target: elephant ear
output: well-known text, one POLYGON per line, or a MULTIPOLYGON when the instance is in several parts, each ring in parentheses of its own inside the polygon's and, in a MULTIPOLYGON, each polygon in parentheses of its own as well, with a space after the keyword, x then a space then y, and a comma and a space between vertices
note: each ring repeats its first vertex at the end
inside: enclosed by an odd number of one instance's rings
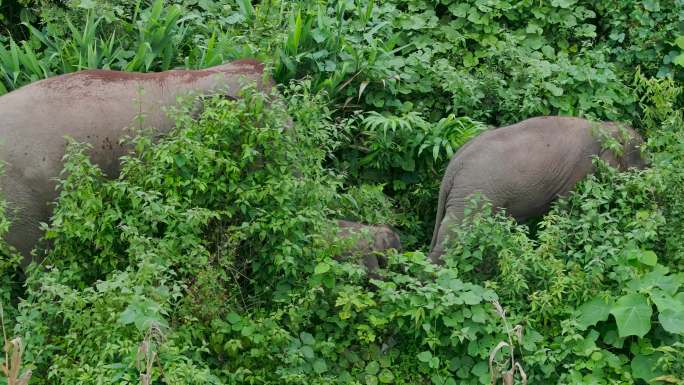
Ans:
POLYGON ((623 159, 623 155, 625 150, 625 146, 621 140, 620 130, 619 127, 611 122, 607 123, 592 125, 592 133, 598 141, 600 148, 598 156, 612 167, 622 170, 624 168, 623 159))
POLYGON ((610 165, 610 166, 619 170, 623 170, 624 165, 623 164, 621 156, 617 156, 613 150, 609 148, 602 148, 599 154, 599 158, 603 160, 610 165))

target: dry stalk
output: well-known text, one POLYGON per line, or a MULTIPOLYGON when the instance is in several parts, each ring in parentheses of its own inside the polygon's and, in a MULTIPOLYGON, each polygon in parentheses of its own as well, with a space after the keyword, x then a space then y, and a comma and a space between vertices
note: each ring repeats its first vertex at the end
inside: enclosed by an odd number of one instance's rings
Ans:
POLYGON ((147 332, 144 339, 139 346, 136 358, 136 366, 140 373, 140 385, 150 385, 152 382, 152 370, 155 363, 157 363, 161 374, 163 377, 163 371, 157 355, 157 348, 163 343, 164 337, 162 331, 157 325, 153 325, 147 332))
POLYGON ((4 310, 1 302, 0 304, 0 325, 2 329, 4 345, 5 359, 4 363, 0 365, 0 369, 6 378, 8 385, 27 385, 31 377, 32 373, 30 369, 25 371, 23 375, 20 376, 21 370, 23 349, 21 337, 16 337, 10 341, 7 339, 4 321, 4 310))
POLYGON ((489 361, 489 367, 491 378, 491 384, 496 385, 500 383, 498 381, 500 377, 503 385, 514 385, 516 372, 519 375, 522 385, 527 385, 527 376, 522 366, 515 358, 513 337, 515 336, 518 343, 522 343, 522 325, 517 325, 512 328, 508 322, 505 311, 496 299, 492 304, 496 310, 497 314, 502 318, 508 338, 508 342, 504 341, 500 341, 494 349, 490 352, 489 361), (509 349, 510 359, 505 361, 510 363, 510 368, 504 371, 505 364, 495 363, 496 356, 505 346, 509 349))

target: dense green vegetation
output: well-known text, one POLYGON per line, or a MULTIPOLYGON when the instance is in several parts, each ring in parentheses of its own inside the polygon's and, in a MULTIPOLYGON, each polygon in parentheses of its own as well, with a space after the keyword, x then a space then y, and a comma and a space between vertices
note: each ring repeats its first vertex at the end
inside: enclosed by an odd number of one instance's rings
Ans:
MULTIPOLYGON (((303 1, 107 0, 0 0, 0 95, 37 79, 87 68, 157 71, 180 67, 202 68, 250 56, 266 62, 283 96, 282 102, 265 109, 264 96, 248 88, 242 100, 207 99, 202 115, 193 119, 184 109, 174 112, 178 128, 157 143, 141 132, 118 180, 109 180, 88 160, 86 147, 75 142, 70 149, 54 217, 44 228, 52 245, 44 264, 21 272, 17 255, 0 242, 0 298, 6 342, 20 336, 24 351, 20 363, 3 354, 0 363, 32 371, 30 384, 193 384, 198 383, 301 384, 471 384, 506 383, 559 384, 684 383, 684 40, 684 1, 480 0, 303 1), (482 130, 540 114, 563 114, 628 122, 644 134, 652 164, 648 170, 620 174, 598 162, 599 171, 537 221, 522 225, 490 210, 479 212, 462 225, 448 252, 446 267, 432 266, 424 256, 432 233, 438 186, 447 161, 458 147, 482 130), (397 226, 406 252, 390 255, 381 280, 371 280, 358 263, 333 260, 339 242, 330 242, 334 217, 397 226), (516 368, 514 382, 504 382, 505 371, 516 368), (287 113, 295 124, 284 134, 287 113)), ((0 384, 21 384, 10 375, 0 373, 0 384)), ((0 214, 0 235, 8 230, 8 222, 0 214)), ((5 345, 9 353, 18 351, 17 343, 5 345)))

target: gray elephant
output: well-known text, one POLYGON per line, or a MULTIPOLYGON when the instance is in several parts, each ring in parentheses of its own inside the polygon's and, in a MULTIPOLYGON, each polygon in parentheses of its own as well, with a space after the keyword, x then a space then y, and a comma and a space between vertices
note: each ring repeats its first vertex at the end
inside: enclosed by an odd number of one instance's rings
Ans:
POLYGON ((354 256, 362 256, 364 265, 373 278, 380 265, 378 258, 378 254, 394 249, 400 252, 402 248, 399 236, 387 225, 366 225, 356 222, 341 220, 337 220, 338 229, 337 237, 343 239, 351 239, 350 243, 345 245, 338 259, 345 259, 354 256))
POLYGON ((4 163, 4 172, 0 179, 0 192, 8 203, 11 227, 6 237, 7 242, 23 254, 25 265, 41 234, 38 223, 48 221, 51 212, 48 203, 57 198, 56 179, 64 166, 62 160, 67 142, 65 136, 92 145, 91 158, 110 178, 118 175, 120 157, 129 150, 120 144, 120 140, 127 132, 125 128, 138 126, 138 116, 144 116, 144 127, 153 127, 161 134, 173 127, 173 120, 168 117, 164 109, 177 105, 178 97, 189 94, 199 95, 220 94, 235 98, 246 83, 254 84, 261 89, 270 89, 271 80, 264 78, 264 65, 254 60, 241 60, 201 70, 175 70, 158 73, 132 73, 104 70, 87 70, 49 78, 30 84, 0 97, 0 163, 4 163))
POLYGON ((518 221, 544 213, 555 198, 565 195, 582 179, 593 171, 592 157, 597 156, 618 169, 643 168, 646 164, 640 150, 643 140, 632 128, 608 121, 599 123, 572 117, 549 116, 532 118, 512 125, 485 132, 465 144, 451 159, 441 183, 435 224, 429 257, 435 263, 440 264, 450 226, 461 222, 469 196, 478 192, 490 200, 495 209, 502 208, 518 221), (616 139, 622 150, 619 155, 605 147, 611 138, 616 139))

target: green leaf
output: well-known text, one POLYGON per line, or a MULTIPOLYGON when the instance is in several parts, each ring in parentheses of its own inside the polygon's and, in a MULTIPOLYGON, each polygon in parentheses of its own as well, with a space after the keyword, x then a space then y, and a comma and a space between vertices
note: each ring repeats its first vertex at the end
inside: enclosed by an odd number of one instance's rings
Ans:
POLYGON ((241 319, 241 318, 237 313, 233 312, 232 312, 227 315, 227 321, 232 324, 234 324, 238 323, 241 319))
POLYGON ((87 9, 94 9, 97 5, 97 3, 93 0, 81 0, 79 4, 78 3, 78 8, 87 9))
POLYGON ((303 346, 300 350, 303 356, 308 359, 313 359, 315 355, 313 349, 309 346, 303 346))
POLYGON ((370 361, 372 362, 368 363, 365 369, 366 373, 372 375, 374 375, 378 373, 380 369, 380 366, 378 362, 376 361, 370 361))
POLYGON ((182 168, 187 162, 186 158, 181 155, 176 155, 174 159, 177 166, 182 168))
POLYGON ((621 348, 624 344, 624 339, 620 338, 618 335, 617 330, 607 330, 603 335, 603 342, 609 345, 617 348, 621 348))
POLYGON ((394 380, 394 374, 388 369, 383 369, 378 377, 379 381, 382 383, 392 383, 394 380))
POLYGON ((472 314, 471 318, 474 322, 481 323, 486 323, 487 318, 487 314, 482 306, 473 306, 471 310, 472 314))
POLYGON ((471 291, 467 291, 463 293, 462 293, 460 297, 467 305, 472 305, 479 304, 482 300, 482 298, 473 292, 471 291))
POLYGON ((643 0, 643 2, 642 3, 645 9, 652 12, 656 12, 660 11, 660 5, 658 0, 643 0))
POLYGON ((620 337, 624 337, 634 335, 638 337, 642 337, 650 331, 651 325, 650 319, 652 314, 652 309, 644 295, 640 294, 629 294, 620 298, 609 311, 615 317, 620 337))
POLYGON ((673 64, 684 67, 684 53, 683 53, 674 58, 672 62, 673 62, 673 64))
POLYGON ((642 379, 648 382, 653 379, 664 373, 657 368, 657 362, 661 355, 657 353, 655 354, 645 355, 639 354, 634 357, 630 363, 632 374, 635 378, 642 379))
POLYGON ((479 59, 470 52, 466 52, 466 53, 463 57, 463 65, 466 67, 472 67, 476 66, 479 62, 479 59))
POLYGON ((657 263, 657 256, 653 251, 649 250, 641 250, 641 252, 639 255, 639 261, 644 264, 648 266, 655 266, 657 263))
POLYGON ((684 334, 684 311, 679 311, 672 309, 665 309, 658 314, 658 319, 664 329, 669 332, 675 334, 684 334))
POLYGON ((122 324, 127 325, 132 323, 136 320, 137 314, 137 312, 129 305, 122 313, 120 316, 119 320, 122 324))
POLYGON ((563 95, 563 89, 550 82, 546 82, 543 84, 546 89, 551 92, 552 95, 558 97, 563 95))
POLYGON ((684 36, 678 36, 675 40, 674 42, 680 49, 684 50, 684 36))
POLYGON ((577 2, 577 0, 551 0, 551 5, 555 7, 565 8, 569 8, 577 2))
POLYGON ((610 306, 603 297, 596 297, 595 298, 581 306, 577 311, 579 314, 577 321, 581 330, 586 330, 588 327, 596 325, 598 322, 607 320, 610 313, 610 306))
POLYGON ((678 312, 680 311, 684 312, 684 301, 683 301, 677 297, 673 297, 668 293, 662 290, 656 289, 649 294, 652 301, 653 301, 660 312, 664 311, 668 309, 678 312))
POLYGON ((599 337, 599 333, 595 330, 591 330, 587 336, 582 337, 582 339, 576 341, 573 347, 573 350, 576 354, 587 357, 591 355, 597 348, 596 341, 599 337))
POLYGON ((679 274, 673 275, 667 275, 668 269, 661 265, 655 265, 651 271, 639 278, 630 281, 627 285, 630 290, 634 292, 651 291, 655 288, 659 288, 668 293, 674 295, 682 283, 682 279, 679 274))
POLYGON ((161 316, 160 312, 161 308, 159 304, 146 298, 136 298, 133 302, 132 301, 121 314, 118 321, 124 325, 127 325, 133 323, 139 331, 145 331, 153 325, 167 327, 168 325, 165 319, 161 316))
POLYGON ((322 359, 318 359, 313 363, 313 367, 314 371, 318 374, 321 374, 327 371, 327 366, 326 362, 322 359))
POLYGON ((314 274, 316 275, 320 275, 325 273, 329 271, 331 268, 330 264, 329 264, 325 262, 321 262, 317 264, 314 270, 314 274))
POLYGON ((421 362, 428 363, 432 358, 432 353, 429 351, 423 351, 417 355, 417 357, 421 362))
POLYGON ((304 345, 313 345, 315 342, 315 340, 313 336, 309 333, 305 332, 301 332, 300 335, 300 339, 304 345))

